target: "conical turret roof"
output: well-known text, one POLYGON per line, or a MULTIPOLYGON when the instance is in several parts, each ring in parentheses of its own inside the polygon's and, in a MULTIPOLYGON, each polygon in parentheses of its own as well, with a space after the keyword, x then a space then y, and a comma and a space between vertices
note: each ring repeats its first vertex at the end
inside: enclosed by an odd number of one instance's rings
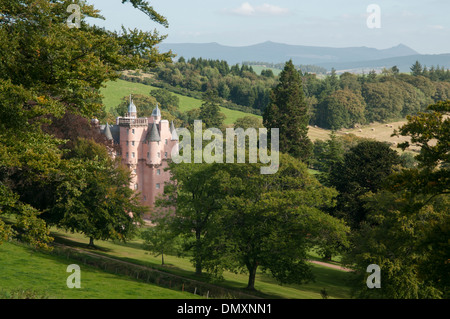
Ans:
POLYGON ((108 123, 106 123, 105 129, 104 133, 106 138, 109 140, 113 140, 113 137, 108 123))
POLYGON ((153 111, 151 116, 154 117, 161 117, 161 113, 159 108, 158 107, 158 103, 156 103, 156 106, 154 110, 153 111))
POLYGON ((158 131, 158 127, 157 127, 156 123, 153 123, 151 129, 150 129, 148 134, 147 135, 146 141, 154 142, 155 141, 161 141, 160 135, 158 131))
POLYGON ((135 106, 131 97, 131 93, 130 96, 130 102, 128 108, 128 113, 130 117, 132 113, 137 113, 137 111, 136 106, 135 106))
POLYGON ((171 128, 170 126, 171 136, 172 136, 171 139, 173 141, 178 141, 179 139, 178 135, 176 131, 176 129, 174 125, 173 121, 171 121, 171 128))

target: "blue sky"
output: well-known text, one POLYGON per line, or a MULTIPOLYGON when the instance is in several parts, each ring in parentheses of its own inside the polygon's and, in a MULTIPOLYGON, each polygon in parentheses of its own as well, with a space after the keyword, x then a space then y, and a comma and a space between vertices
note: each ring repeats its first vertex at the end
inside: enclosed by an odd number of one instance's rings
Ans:
POLYGON ((248 45, 269 41, 291 44, 340 47, 365 46, 381 49, 391 47, 402 43, 423 54, 450 53, 450 0, 283 0, 229 0, 225 1, 207 0, 152 0, 148 1, 156 11, 167 18, 169 22, 169 28, 164 28, 153 22, 130 4, 122 4, 120 0, 86 0, 102 11, 106 20, 95 23, 112 30, 119 30, 122 25, 129 28, 139 28, 143 30, 157 30, 162 34, 167 34, 166 43, 198 43, 215 42, 225 45, 237 46, 248 45), (371 3, 380 6, 381 28, 371 28, 367 26, 368 13, 367 8, 371 3))

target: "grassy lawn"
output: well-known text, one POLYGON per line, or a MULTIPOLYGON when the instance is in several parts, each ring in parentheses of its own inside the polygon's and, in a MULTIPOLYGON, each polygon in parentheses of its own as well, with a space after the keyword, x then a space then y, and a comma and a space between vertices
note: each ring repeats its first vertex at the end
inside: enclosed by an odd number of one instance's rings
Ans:
POLYGON ((25 246, 5 241, 0 247, 0 297, 6 293, 16 289, 30 289, 51 299, 151 299, 177 299, 200 298, 189 293, 164 288, 154 285, 136 281, 125 276, 112 274, 81 264, 81 289, 69 289, 66 284, 66 280, 71 273, 66 272, 67 266, 71 264, 77 264, 76 261, 39 252, 25 246))
MULTIPOLYGON (((159 88, 143 84, 126 81, 118 79, 117 81, 113 82, 111 81, 106 83, 106 87, 101 89, 101 93, 103 96, 103 102, 106 106, 106 110, 110 110, 120 104, 122 98, 131 94, 138 94, 149 95, 150 91, 159 88)), ((227 109, 228 108, 221 107, 221 111, 226 117, 224 124, 232 124, 239 118, 246 116, 253 116, 261 118, 262 117, 256 115, 239 111, 227 109)), ((194 98, 172 93, 179 97, 180 103, 180 110, 184 112, 201 106, 202 101, 194 98)))
MULTIPOLYGON (((302 285, 280 285, 267 274, 260 272, 257 275, 255 287, 262 296, 270 298, 307 299, 321 299, 320 290, 325 289, 331 298, 350 298, 349 289, 346 284, 347 273, 343 271, 312 264, 313 272, 316 277, 316 282, 302 285)), ((184 258, 168 255, 164 256, 166 265, 161 267, 161 257, 155 257, 150 253, 142 249, 142 240, 136 239, 126 243, 114 243, 110 241, 96 241, 95 245, 99 248, 94 252, 142 265, 148 266, 166 271, 170 273, 198 280, 203 280, 195 276, 194 272, 194 268, 188 258, 184 258)), ((245 288, 248 278, 246 274, 237 274, 229 272, 225 272, 223 281, 213 283, 224 287, 241 289, 245 288)), ((66 244, 87 248, 88 239, 80 234, 75 234, 65 233, 61 231, 55 231, 53 234, 59 237, 57 241, 66 244)), ((319 256, 312 252, 309 258, 320 260, 319 256)))

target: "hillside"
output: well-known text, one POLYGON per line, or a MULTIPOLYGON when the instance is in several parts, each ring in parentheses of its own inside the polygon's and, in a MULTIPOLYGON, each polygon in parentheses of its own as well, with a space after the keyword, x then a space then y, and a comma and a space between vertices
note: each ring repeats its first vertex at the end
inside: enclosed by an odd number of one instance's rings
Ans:
POLYGON ((410 73, 410 68, 417 60, 424 66, 437 66, 443 67, 446 69, 450 68, 450 54, 424 55, 417 54, 408 56, 396 57, 356 62, 343 62, 335 63, 337 62, 318 63, 317 65, 325 68, 331 71, 331 68, 335 68, 337 73, 349 72, 352 73, 367 73, 374 69, 379 71, 385 68, 390 68, 393 66, 397 66, 401 72, 410 73))
MULTIPOLYGON (((102 89, 103 101, 108 110, 119 104, 122 97, 130 94, 147 94, 152 90, 158 88, 143 84, 125 81, 120 79, 115 82, 108 82, 105 88, 102 89)), ((381 141, 385 141, 392 144, 405 141, 407 138, 390 137, 394 129, 398 129, 406 121, 398 121, 391 123, 373 123, 360 128, 348 129, 341 129, 337 134, 353 134, 359 137, 372 138, 381 141)), ((201 106, 201 100, 177 94, 180 100, 180 110, 184 112, 201 106)), ((221 110, 226 116, 225 124, 233 124, 236 119, 246 116, 253 116, 261 118, 261 116, 228 109, 221 106, 221 110)), ((312 126, 309 126, 309 136, 312 141, 317 140, 327 140, 332 131, 330 130, 312 126)))
MULTIPOLYGON (((121 103, 121 98, 130 94, 138 94, 149 95, 149 92, 159 88, 139 83, 130 82, 118 79, 116 82, 107 82, 106 87, 101 89, 101 93, 103 96, 103 102, 108 112, 110 110, 121 103)), ((185 96, 179 94, 175 94, 180 100, 180 110, 184 112, 201 106, 202 102, 201 100, 185 96)), ((221 112, 224 113, 226 117, 224 123, 227 124, 232 124, 239 118, 246 116, 251 116, 260 117, 256 115, 235 110, 231 110, 223 107, 221 107, 221 112)))
POLYGON ((241 63, 245 61, 262 61, 270 63, 283 63, 291 59, 295 65, 305 64, 323 67, 330 71, 333 67, 339 73, 348 72, 357 73, 368 72, 373 69, 378 70, 385 68, 390 68, 395 65, 403 72, 410 72, 410 67, 415 61, 419 61, 422 65, 438 65, 450 69, 450 54, 422 55, 405 45, 401 44, 391 48, 378 50, 374 48, 362 47, 337 48, 294 45, 283 44, 268 41, 263 43, 248 46, 236 47, 226 46, 215 43, 163 43, 158 46, 163 51, 172 50, 178 57, 191 58, 200 58, 224 60, 231 64, 241 63))
POLYGON ((1 267, 0 278, 0 298, 7 297, 13 291, 18 289, 33 292, 39 296, 51 299, 153 299, 157 298, 178 299, 199 298, 191 293, 172 290, 155 285, 134 280, 127 276, 109 273, 96 268, 81 264, 77 261, 36 251, 25 245, 6 242, 0 245, 0 263, 1 267), (69 289, 66 284, 66 279, 71 274, 65 271, 69 264, 79 264, 81 271, 81 289, 69 289))
POLYGON ((418 53, 412 49, 406 46, 401 44, 395 47, 379 50, 374 48, 362 47, 339 48, 295 45, 282 44, 269 41, 262 43, 253 45, 237 47, 227 46, 216 43, 162 43, 158 45, 161 51, 165 51, 172 50, 178 57, 182 56, 186 58, 199 57, 210 59, 226 60, 230 64, 242 63, 244 61, 263 61, 275 63, 282 63, 292 59, 294 64, 342 63, 343 62, 365 61, 411 55, 417 55, 418 53))

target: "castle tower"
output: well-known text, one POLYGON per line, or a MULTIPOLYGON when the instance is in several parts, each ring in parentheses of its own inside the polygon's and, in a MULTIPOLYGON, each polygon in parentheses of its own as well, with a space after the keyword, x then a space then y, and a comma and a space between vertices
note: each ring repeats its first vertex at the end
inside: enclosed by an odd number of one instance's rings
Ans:
POLYGON ((128 117, 132 118, 136 118, 137 116, 137 111, 136 107, 133 102, 131 95, 130 93, 130 100, 128 108, 128 117))
POLYGON ((141 204, 146 206, 153 207, 157 196, 163 193, 164 189, 164 184, 170 180, 170 172, 165 170, 168 166, 168 161, 171 156, 172 149, 174 146, 178 147, 178 136, 173 122, 169 126, 169 121, 162 119, 160 108, 156 105, 150 117, 137 118, 137 109, 130 95, 130 101, 127 114, 123 117, 117 117, 115 126, 106 125, 103 132, 108 139, 120 145, 122 162, 128 166, 132 174, 131 188, 140 194, 141 204))

